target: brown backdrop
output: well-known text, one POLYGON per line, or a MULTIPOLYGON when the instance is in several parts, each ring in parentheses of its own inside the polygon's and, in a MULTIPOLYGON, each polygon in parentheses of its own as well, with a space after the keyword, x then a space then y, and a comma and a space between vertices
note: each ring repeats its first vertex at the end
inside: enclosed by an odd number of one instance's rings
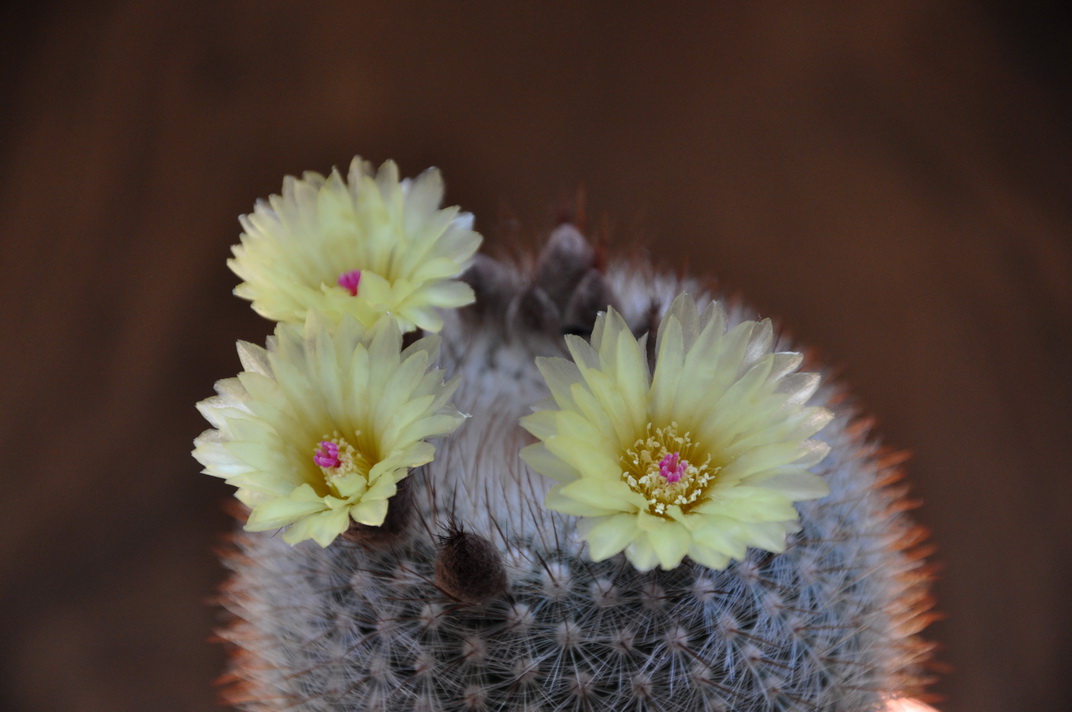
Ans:
POLYGON ((222 575, 211 549, 229 523, 220 510, 229 488, 197 473, 190 441, 204 426, 192 405, 237 368, 233 339, 262 340, 270 327, 228 294, 236 281, 223 264, 239 231, 235 217, 278 188, 283 174, 345 165, 353 154, 397 159, 408 175, 434 163, 446 172, 449 199, 474 212, 490 244, 517 229, 535 239, 561 200, 584 185, 591 214, 619 244, 644 243, 662 263, 715 274, 827 354, 878 417, 888 442, 915 452, 909 468, 945 568, 937 592, 948 618, 932 628, 954 670, 940 685, 949 712, 1070 710, 1069 502, 1072 178, 1067 73, 1049 21, 1009 25, 1025 16, 959 2, 727 4, 670 8, 612 3, 480 4, 133 1, 9 3, 1 22, 0 226, 4 488, 0 545, 0 707, 7 710, 211 710, 223 653, 206 640, 218 614, 206 602, 222 575))

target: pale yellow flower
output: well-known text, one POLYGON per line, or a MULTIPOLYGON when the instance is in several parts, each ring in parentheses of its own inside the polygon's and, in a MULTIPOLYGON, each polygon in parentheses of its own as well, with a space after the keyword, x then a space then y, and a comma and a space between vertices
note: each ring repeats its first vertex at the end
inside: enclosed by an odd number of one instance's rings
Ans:
POLYGON ((591 557, 598 562, 622 551, 638 570, 676 567, 685 556, 716 570, 744 557, 748 546, 781 553, 788 534, 800 530, 794 502, 822 497, 830 491, 822 478, 808 470, 827 454, 828 445, 810 438, 833 417, 828 410, 804 405, 818 387, 819 375, 796 372, 802 360, 801 354, 773 352, 771 322, 746 321, 728 329, 722 307, 711 303, 700 315, 692 298, 683 294, 674 301, 658 328, 654 374, 650 374, 644 337, 637 341, 622 317, 612 309, 598 317, 590 343, 572 335, 566 338, 573 361, 557 358, 537 360, 553 396, 520 423, 541 441, 522 449, 522 458, 537 471, 557 481, 546 498, 547 507, 581 517, 577 528, 588 543, 591 557))
POLYGON ((282 193, 257 202, 253 213, 239 218, 244 231, 228 265, 243 281, 234 294, 250 300, 255 311, 272 320, 301 324, 310 308, 335 321, 348 313, 370 327, 384 314, 391 314, 404 332, 419 328, 437 333, 443 325, 437 309, 458 307, 474 302, 473 289, 456 279, 469 265, 483 238, 472 230, 473 216, 453 208, 440 209, 444 188, 439 171, 431 168, 415 179, 399 180, 397 166, 389 160, 375 174, 370 163, 354 158, 346 180, 336 169, 328 177, 312 172, 284 179, 282 193))
POLYGON ((218 395, 198 403, 198 409, 216 429, 206 431, 195 442, 194 455, 209 473, 237 487, 236 497, 252 509, 245 528, 256 531, 288 527, 282 538, 292 544, 309 538, 326 547, 353 522, 374 526, 382 524, 397 483, 413 468, 432 461, 435 449, 426 439, 452 433, 464 417, 448 402, 458 382, 443 383, 443 371, 432 368, 438 353, 438 337, 427 337, 402 350, 402 335, 395 321, 384 319, 369 331, 348 316, 330 330, 314 312, 302 327, 280 323, 265 349, 240 341, 239 354, 245 371, 215 384, 218 395))

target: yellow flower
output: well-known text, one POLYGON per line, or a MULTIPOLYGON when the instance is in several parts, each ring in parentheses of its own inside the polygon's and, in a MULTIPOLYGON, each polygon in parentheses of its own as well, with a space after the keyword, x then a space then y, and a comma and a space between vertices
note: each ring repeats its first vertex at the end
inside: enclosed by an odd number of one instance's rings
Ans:
POLYGON ((312 308, 334 322, 348 313, 370 327, 384 314, 391 314, 404 332, 419 328, 438 333, 443 323, 435 309, 459 307, 474 302, 473 289, 455 278, 467 269, 483 238, 472 230, 472 214, 459 212, 457 207, 439 209, 444 189, 440 172, 431 168, 415 179, 399 181, 397 166, 389 160, 374 175, 371 164, 355 157, 345 180, 336 169, 327 177, 309 171, 300 179, 286 177, 281 194, 257 203, 253 213, 239 218, 244 231, 228 265, 243 281, 235 290, 235 295, 251 300, 254 310, 269 319, 300 324, 312 308))
POLYGON ((689 295, 677 297, 658 329, 654 374, 649 373, 645 337, 637 340, 622 317, 612 309, 598 317, 590 344, 577 336, 566 337, 572 359, 537 359, 553 396, 520 423, 541 441, 522 449, 522 458, 537 471, 557 481, 547 496, 548 507, 581 518, 577 526, 596 562, 622 551, 639 570, 676 567, 685 556, 716 570, 744 557, 747 547, 783 552, 787 534, 800 530, 794 502, 823 497, 830 491, 822 478, 808 471, 827 454, 828 445, 810 438, 833 417, 828 410, 804 405, 819 385, 817 374, 795 373, 802 360, 801 354, 772 352, 771 322, 746 321, 728 330, 723 309, 712 303, 701 315, 689 295))
POLYGON ((435 448, 425 439, 452 433, 464 417, 448 402, 456 387, 456 379, 444 384, 442 371, 430 368, 438 356, 438 337, 427 337, 402 350, 401 332, 393 320, 384 319, 370 331, 348 316, 331 330, 313 312, 302 326, 278 324, 267 350, 241 341, 238 352, 245 370, 236 377, 216 383, 217 396, 198 403, 198 409, 216 429, 205 431, 195 442, 194 455, 209 473, 237 487, 236 497, 252 509, 245 528, 256 531, 289 527, 282 537, 292 544, 309 538, 326 547, 354 521, 374 527, 382 524, 397 483, 413 468, 432 461, 435 448))

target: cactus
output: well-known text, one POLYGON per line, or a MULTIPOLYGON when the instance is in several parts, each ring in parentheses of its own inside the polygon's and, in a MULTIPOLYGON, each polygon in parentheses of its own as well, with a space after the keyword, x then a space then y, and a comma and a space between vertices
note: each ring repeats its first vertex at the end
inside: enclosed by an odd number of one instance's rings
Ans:
MULTIPOLYGON (((465 275, 477 302, 443 317, 441 368, 462 378, 454 404, 471 418, 450 439, 440 442, 435 460, 411 473, 393 499, 383 527, 356 526, 325 549, 307 540, 293 547, 271 532, 237 532, 224 558, 232 573, 221 598, 232 619, 220 634, 232 652, 231 668, 222 688, 224 699, 242 710, 377 710, 651 711, 880 710, 894 697, 921 692, 932 647, 919 634, 932 615, 924 534, 909 518, 898 456, 882 449, 842 388, 826 379, 810 402, 831 409, 836 416, 817 437, 831 446, 827 456, 815 469, 830 485, 829 497, 797 504, 802 527, 780 555, 755 549, 723 570, 711 570, 688 559, 674 569, 640 572, 621 555, 593 563, 571 517, 542 506, 550 483, 519 460, 518 451, 533 440, 517 423, 547 391, 533 358, 563 353, 562 334, 590 332, 597 313, 612 303, 636 334, 653 330, 677 293, 690 292, 701 304, 716 297, 702 282, 659 273, 643 262, 604 262, 576 228, 563 224, 532 264, 520 265, 479 256, 465 275)), ((730 323, 752 317, 746 306, 731 305, 730 323)), ((791 346, 783 334, 778 348, 791 346)))

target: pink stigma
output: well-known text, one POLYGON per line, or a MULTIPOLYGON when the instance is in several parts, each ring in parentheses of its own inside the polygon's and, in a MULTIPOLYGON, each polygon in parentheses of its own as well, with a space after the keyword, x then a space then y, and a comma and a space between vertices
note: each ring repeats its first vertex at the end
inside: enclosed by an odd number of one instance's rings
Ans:
POLYGON ((320 467, 329 468, 336 468, 342 463, 338 456, 338 447, 335 443, 328 441, 321 441, 319 444, 320 448, 313 457, 314 463, 320 467))
POLYGON ((659 464, 660 475, 670 484, 677 483, 686 472, 688 465, 688 461, 682 461, 678 452, 664 456, 659 464))
POLYGON ((356 296, 358 292, 358 287, 361 277, 361 270, 352 270, 343 273, 339 276, 337 281, 340 286, 348 290, 352 296, 356 296))

